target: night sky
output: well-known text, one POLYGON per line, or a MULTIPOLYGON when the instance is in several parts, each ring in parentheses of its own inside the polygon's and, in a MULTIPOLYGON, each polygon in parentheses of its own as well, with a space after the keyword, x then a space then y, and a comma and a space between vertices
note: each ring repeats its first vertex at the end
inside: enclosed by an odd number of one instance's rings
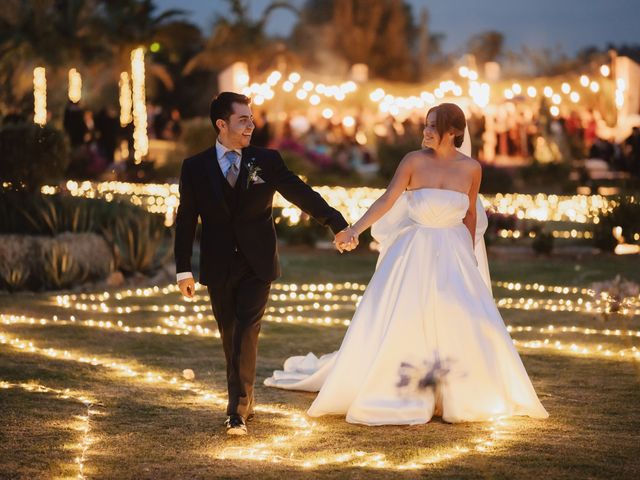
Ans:
MULTIPOLYGON (((505 34, 507 48, 518 51, 523 44, 535 47, 561 47, 567 54, 573 54, 584 46, 593 45, 604 47, 609 43, 640 44, 640 0, 412 0, 408 1, 413 7, 414 16, 418 19, 421 6, 426 6, 431 14, 430 26, 432 31, 446 34, 444 45, 445 53, 460 49, 470 36, 479 32, 493 29, 505 34)), ((227 3, 222 0, 155 0, 155 4, 161 9, 178 8, 191 11, 188 18, 208 33, 215 13, 228 13, 227 3)), ((288 34, 295 22, 294 14, 281 10, 272 15, 267 31, 288 34)), ((269 2, 268 0, 251 0, 251 11, 257 16, 269 2)), ((302 5, 305 0, 293 0, 293 5, 302 5)))

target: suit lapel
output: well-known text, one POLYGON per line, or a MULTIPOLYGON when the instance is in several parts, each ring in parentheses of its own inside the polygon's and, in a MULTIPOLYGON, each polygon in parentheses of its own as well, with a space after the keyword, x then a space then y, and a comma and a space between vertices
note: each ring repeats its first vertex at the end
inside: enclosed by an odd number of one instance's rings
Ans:
POLYGON ((238 194, 238 209, 242 206, 243 200, 245 197, 248 189, 247 185, 248 173, 248 167, 247 165, 250 161, 252 157, 252 150, 250 146, 246 148, 242 149, 241 164, 240 171, 237 182, 238 182, 237 187, 239 189, 238 194))
POLYGON ((216 149, 214 147, 205 153, 205 159, 204 159, 208 175, 209 175, 209 184, 211 185, 214 196, 217 201, 217 203, 221 205, 224 212, 229 216, 232 216, 224 197, 221 182, 225 180, 223 176, 218 162, 216 149))

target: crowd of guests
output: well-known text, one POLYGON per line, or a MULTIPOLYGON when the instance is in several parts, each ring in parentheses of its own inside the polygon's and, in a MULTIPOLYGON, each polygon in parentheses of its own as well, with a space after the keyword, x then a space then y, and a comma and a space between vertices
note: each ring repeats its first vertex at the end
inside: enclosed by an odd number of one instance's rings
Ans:
MULTIPOLYGON (((124 171, 131 162, 133 153, 133 123, 121 127, 118 113, 115 108, 110 106, 102 108, 96 112, 85 108, 81 104, 69 101, 65 109, 63 119, 63 128, 70 141, 72 159, 68 174, 73 177, 96 178, 108 170, 117 170, 124 171)), ((147 133, 149 138, 175 141, 179 139, 182 132, 180 113, 176 108, 168 111, 157 105, 147 104, 147 111, 148 128, 147 133)))
MULTIPOLYGON (((416 149, 422 136, 423 118, 417 114, 400 121, 391 116, 378 118, 373 122, 363 114, 353 116, 350 125, 323 118, 310 120, 302 113, 292 113, 276 124, 270 122, 266 111, 260 110, 255 113, 255 128, 252 139, 254 145, 267 146, 294 153, 305 159, 315 169, 323 172, 375 174, 379 166, 378 152, 382 144, 408 145, 415 144, 416 149)), ((493 157, 535 159, 541 162, 559 161, 565 159, 600 159, 607 163, 610 170, 625 172, 640 177, 640 128, 634 127, 630 136, 621 142, 597 136, 598 126, 603 122, 598 113, 590 110, 580 112, 572 111, 564 116, 555 117, 525 110, 503 110, 492 118, 493 142, 493 157)), ((105 172, 113 169, 125 172, 132 162, 133 148, 133 125, 121 126, 117 110, 109 105, 96 111, 85 108, 80 104, 69 101, 64 111, 63 128, 69 139, 72 160, 68 172, 71 177, 84 178, 98 178, 105 172)), ((148 103, 148 138, 178 142, 183 132, 180 110, 148 103)), ((481 110, 472 110, 468 119, 473 157, 486 161, 487 120, 481 110)), ((2 124, 23 122, 28 120, 16 110, 9 110, 3 118, 2 124)))
POLYGON ((340 123, 336 124, 324 119, 311 123, 304 118, 295 116, 284 122, 281 133, 270 143, 280 150, 293 152, 303 157, 320 170, 341 173, 357 172, 363 174, 375 172, 377 165, 370 149, 371 145, 365 140, 364 133, 359 129, 356 121, 353 127, 348 128, 340 123))

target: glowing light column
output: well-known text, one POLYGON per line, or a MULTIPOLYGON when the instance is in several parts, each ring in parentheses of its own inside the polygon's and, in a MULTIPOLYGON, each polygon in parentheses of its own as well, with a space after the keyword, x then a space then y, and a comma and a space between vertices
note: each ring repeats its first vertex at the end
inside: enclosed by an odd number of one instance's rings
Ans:
POLYGON ((46 125, 47 116, 46 79, 45 67, 35 67, 33 74, 34 96, 34 123, 41 125, 46 125))
POLYGON ((148 152, 147 121, 147 117, 145 93, 145 78, 144 49, 141 47, 132 51, 131 56, 132 86, 134 133, 133 132, 134 144, 134 159, 137 164, 141 163, 142 159, 148 152))
POLYGON ((120 123, 123 128, 133 121, 132 112, 132 97, 130 80, 128 72, 122 72, 120 75, 119 85, 120 123))
POLYGON ((82 78, 80 73, 74 68, 69 70, 68 77, 68 97, 72 102, 76 103, 81 100, 82 90, 82 78))

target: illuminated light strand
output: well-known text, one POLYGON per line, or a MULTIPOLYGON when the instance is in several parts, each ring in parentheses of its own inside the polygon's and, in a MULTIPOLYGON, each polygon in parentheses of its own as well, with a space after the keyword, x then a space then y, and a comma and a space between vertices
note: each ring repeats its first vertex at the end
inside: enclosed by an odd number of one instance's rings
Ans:
MULTIPOLYGON (((350 295, 336 295, 290 294, 289 296, 279 295, 272 295, 270 300, 274 303, 283 302, 286 306, 270 305, 265 312, 269 314, 275 313, 284 314, 288 312, 297 313, 315 311, 327 313, 334 311, 353 311, 361 300, 362 296, 356 294, 350 295), (320 304, 319 301, 332 302, 320 304)), ((594 314, 611 313, 611 303, 606 295, 604 298, 551 299, 529 298, 495 298, 497 307, 504 309, 531 310, 540 310, 594 314)), ((105 314, 117 313, 118 315, 133 314, 146 311, 166 313, 186 313, 190 311, 197 313, 207 312, 210 308, 208 303, 191 303, 190 305, 178 304, 160 306, 156 305, 117 307, 110 307, 103 303, 97 304, 59 301, 58 307, 84 312, 95 312, 105 314)), ((627 316, 640 315, 640 300, 632 298, 622 301, 618 313, 627 316)))
POLYGON ((47 122, 47 89, 46 72, 44 67, 36 67, 33 71, 33 81, 34 103, 34 123, 44 126, 47 122))
MULTIPOLYGON (((136 333, 134 334, 148 333, 162 335, 189 336, 220 338, 219 331, 199 326, 184 325, 184 328, 170 328, 160 325, 146 327, 125 325, 122 321, 113 322, 109 321, 100 321, 92 319, 82 320, 77 320, 73 316, 68 320, 60 320, 55 314, 52 319, 30 317, 25 315, 0 314, 0 323, 7 325, 18 325, 57 326, 77 326, 91 328, 108 330, 125 333, 136 333)), ((167 325, 171 327, 180 325, 167 325)))
POLYGON ((587 335, 598 335, 624 337, 640 337, 640 331, 636 330, 622 329, 595 329, 586 327, 574 326, 568 326, 556 327, 553 325, 548 325, 547 327, 521 326, 514 326, 510 325, 506 327, 510 333, 515 332, 536 332, 554 334, 565 333, 569 333, 587 335))
MULTIPOLYGON (((560 300, 547 299, 521 298, 517 299, 509 298, 496 299, 496 305, 502 309, 531 310, 544 310, 554 312, 569 312, 595 314, 613 313, 609 304, 606 300, 584 301, 581 298, 576 301, 560 299, 560 300)), ((640 315, 640 308, 633 308, 633 304, 625 302, 618 312, 619 315, 630 316, 640 315)))
MULTIPOLYGON (((550 232, 553 238, 564 239, 592 239, 594 234, 589 231, 580 231, 573 229, 571 230, 553 230, 550 232)), ((536 238, 537 234, 534 230, 525 235, 519 230, 501 229, 497 231, 497 235, 502 238, 512 238, 516 239, 525 236, 529 238, 536 238)))
POLYGON ((145 155, 147 155, 149 147, 147 133, 147 117, 145 91, 145 70, 144 49, 141 47, 134 49, 131 53, 131 71, 132 97, 133 107, 132 107, 134 127, 133 137, 134 141, 134 158, 136 163, 140 163, 145 155))
MULTIPOLYGON (((494 447, 497 441, 504 438, 504 431, 496 429, 505 425, 502 419, 491 419, 492 424, 487 429, 489 433, 486 438, 475 438, 470 446, 457 446, 442 452, 423 457, 418 457, 410 462, 396 463, 386 460, 385 455, 381 453, 357 452, 343 452, 326 457, 310 459, 297 459, 291 455, 291 445, 298 445, 301 439, 309 438, 315 431, 317 425, 307 421, 300 413, 269 405, 256 407, 257 412, 281 415, 290 421, 290 428, 294 428, 294 434, 274 436, 251 447, 238 448, 234 447, 223 449, 218 458, 240 458, 251 460, 270 461, 276 463, 284 462, 288 464, 308 468, 316 466, 338 464, 354 460, 356 466, 403 470, 421 468, 431 464, 449 460, 470 452, 485 452, 494 447), (290 454, 286 457, 275 454, 273 449, 281 449, 290 454)), ((50 348, 39 348, 31 341, 15 338, 0 332, 0 344, 5 344, 19 351, 43 355, 47 357, 89 364, 110 369, 140 382, 157 384, 165 387, 193 393, 207 404, 213 403, 221 407, 227 402, 217 393, 196 386, 189 382, 179 383, 175 377, 169 379, 158 371, 142 369, 127 363, 95 356, 50 348)))
MULTIPOLYGON (((547 338, 542 340, 534 340, 524 341, 513 339, 514 345, 526 348, 545 348, 555 351, 561 351, 581 357, 587 356, 594 357, 640 358, 640 352, 634 347, 617 350, 606 349, 601 345, 594 346, 590 345, 565 344, 559 341, 552 341, 547 338)), ((596 329, 574 326, 557 328, 552 325, 547 327, 515 326, 506 327, 510 333, 537 332, 551 334, 568 333, 592 336, 595 335, 640 337, 640 331, 616 329, 596 329)), ((180 322, 176 322, 172 326, 181 326, 180 330, 174 330, 154 328, 131 327, 128 331, 116 326, 108 327, 97 322, 86 322, 85 327, 112 329, 129 333, 153 333, 203 336, 220 338, 218 332, 203 334, 197 328, 193 329, 184 324, 185 318, 180 322)), ((348 326, 351 321, 344 319, 337 319, 329 317, 315 319, 303 317, 275 317, 268 315, 263 320, 279 323, 302 323, 314 325, 332 326, 337 325, 348 326)), ((2 318, 4 324, 26 323, 33 325, 44 325, 48 323, 45 318, 38 320, 18 315, 8 319, 4 314, 2 318)), ((56 324, 55 320, 52 324, 56 324)))
MULTIPOLYGON (((132 297, 150 297, 158 295, 166 295, 180 292, 176 284, 170 284, 163 287, 156 286, 145 288, 125 289, 114 292, 90 293, 55 295, 54 299, 57 304, 67 303, 78 300, 87 300, 104 302, 111 299, 121 300, 132 297)), ((492 281, 493 286, 510 290, 532 290, 549 293, 593 295, 594 291, 590 288, 573 286, 549 285, 538 283, 529 283, 505 281, 492 281)), ((366 290, 367 284, 350 282, 340 283, 294 284, 284 284, 276 283, 272 285, 272 291, 305 292, 339 291, 346 290, 362 291, 366 290)), ((196 294, 192 301, 199 300, 208 301, 209 296, 196 294)), ((200 283, 195 286, 201 288, 200 283)))
POLYGON ((120 125, 124 127, 130 124, 133 120, 132 108, 133 108, 132 96, 130 80, 128 72, 121 72, 119 82, 119 93, 120 115, 120 125))
POLYGON ((272 449, 276 445, 286 452, 290 451, 290 447, 284 443, 282 438, 274 437, 270 448, 263 444, 259 444, 250 448, 244 447, 230 447, 224 450, 218 459, 238 459, 258 461, 268 461, 272 463, 283 463, 309 469, 318 467, 342 464, 352 464, 357 467, 391 470, 411 470, 422 469, 437 463, 453 460, 463 455, 476 452, 485 453, 494 448, 508 437, 507 424, 503 417, 489 419, 490 425, 484 430, 488 433, 483 437, 477 437, 462 445, 456 445, 428 455, 419 455, 407 462, 395 462, 387 459, 384 453, 376 452, 354 451, 345 452, 308 459, 299 459, 289 456, 276 455, 272 449))
MULTIPOLYGON (((169 379, 167 375, 155 370, 146 369, 124 362, 98 356, 51 348, 41 348, 36 346, 33 341, 17 338, 4 333, 0 333, 0 344, 7 345, 18 351, 31 353, 57 359, 88 364, 109 369, 139 382, 155 384, 166 388, 177 389, 190 392, 202 400, 207 405, 214 404, 220 407, 226 407, 226 401, 220 394, 204 388, 200 388, 191 382, 184 382, 180 383, 176 377, 169 379)), ((292 435, 278 437, 287 440, 293 440, 299 437, 307 437, 311 435, 315 424, 308 422, 302 415, 297 412, 269 405, 261 405, 256 407, 256 412, 275 414, 287 418, 290 422, 289 427, 295 430, 292 435)))
POLYGON ((532 290, 541 292, 564 294, 566 295, 570 293, 575 294, 579 293, 585 295, 592 295, 594 291, 588 288, 572 286, 546 285, 538 283, 526 283, 502 281, 494 281, 493 284, 498 287, 510 290, 532 290))
POLYGON ((564 343, 558 340, 552 340, 548 338, 523 341, 513 339, 514 345, 520 348, 533 349, 542 349, 558 353, 558 352, 574 356, 596 358, 606 358, 615 359, 623 361, 636 361, 640 360, 640 350, 636 347, 614 350, 607 348, 600 344, 595 347, 580 345, 573 343, 564 343))
POLYGON ((76 477, 79 480, 83 480, 87 478, 84 471, 89 448, 93 442, 91 435, 91 421, 92 417, 100 413, 94 407, 97 401, 85 395, 81 395, 74 393, 68 389, 62 390, 57 389, 38 384, 28 383, 13 383, 6 381, 0 380, 0 389, 18 388, 29 392, 42 393, 50 393, 62 399, 71 399, 81 403, 86 407, 86 414, 76 417, 82 422, 78 430, 82 431, 82 437, 79 445, 80 453, 74 462, 77 464, 79 471, 76 477))
MULTIPOLYGON (((520 219, 528 219, 542 221, 566 221, 580 223, 598 223, 600 216, 612 210, 619 202, 600 195, 583 195, 563 196, 539 194, 535 195, 521 194, 500 194, 483 196, 482 200, 484 207, 505 215, 513 215, 520 219)), ((79 183, 71 180, 66 183, 66 188, 71 195, 89 198, 103 198, 108 201, 116 199, 126 200, 151 212, 165 215, 165 222, 170 226, 173 222, 173 216, 179 202, 178 184, 139 184, 120 182, 85 182, 79 183)), ((348 221, 353 222, 362 216, 371 205, 385 190, 365 187, 353 188, 323 186, 314 188, 325 200, 344 214, 348 221)), ((278 194, 274 198, 274 207, 282 209, 282 217, 276 217, 276 222, 285 221, 291 224, 298 224, 301 218, 301 211, 278 194)), ((40 190, 45 194, 55 194, 59 187, 45 186, 40 190)))
MULTIPOLYGON (((509 82, 482 82, 478 72, 466 66, 461 66, 457 73, 460 78, 454 77, 432 83, 417 95, 405 96, 391 93, 380 87, 372 86, 368 98, 381 114, 393 116, 396 120, 401 121, 417 113, 423 115, 426 108, 440 101, 453 101, 459 103, 466 109, 473 104, 483 109, 491 105, 492 97, 498 100, 492 106, 509 111, 515 111, 514 102, 528 98, 535 99, 539 96, 538 90, 551 100, 550 112, 556 116, 560 114, 560 108, 568 99, 575 104, 582 98, 593 100, 593 95, 585 95, 581 97, 575 89, 580 85, 595 95, 600 89, 600 83, 586 75, 576 76, 569 83, 565 77, 553 80, 552 85, 537 82, 526 85, 509 82)), ((327 85, 313 81, 297 72, 286 73, 276 70, 262 76, 262 81, 248 85, 249 78, 246 73, 241 74, 242 80, 237 83, 242 86, 242 93, 252 98, 253 104, 260 106, 278 96, 282 100, 308 103, 312 106, 323 110, 323 117, 329 119, 333 117, 333 111, 320 103, 325 99, 343 103, 348 94, 358 90, 359 86, 353 80, 337 85, 327 85), (274 87, 282 81, 281 88, 274 87), (331 110, 331 114, 325 114, 325 110, 331 110)), ((617 78, 616 105, 620 109, 623 104, 624 80, 617 78)), ((606 78, 612 73, 608 66, 601 66, 598 71, 606 78)))
POLYGON ((156 383, 168 387, 191 391, 207 401, 213 401, 219 405, 227 404, 219 394, 210 391, 197 388, 190 382, 180 382, 176 377, 166 378, 169 376, 156 370, 147 369, 139 366, 133 362, 126 362, 89 354, 51 348, 45 348, 37 347, 33 341, 18 338, 5 333, 0 333, 0 343, 21 351, 66 361, 71 361, 106 368, 126 377, 146 383, 156 383))
MULTIPOLYGON (((44 326, 51 325, 66 326, 70 325, 109 330, 127 333, 147 333, 164 335, 191 336, 220 338, 219 332, 199 325, 190 325, 196 317, 170 317, 162 319, 165 326, 158 325, 153 327, 125 326, 122 321, 113 323, 109 321, 83 320, 77 320, 73 317, 69 320, 59 320, 55 314, 52 319, 38 318, 21 315, 0 314, 0 323, 7 325, 15 325, 20 324, 44 326)), ((550 325, 543 327, 516 325, 508 325, 507 330, 511 333, 536 332, 551 334, 558 334, 565 333, 587 335, 591 336, 595 335, 625 337, 640 337, 640 330, 620 329, 598 329, 576 326, 567 326, 557 327, 550 325)), ((277 317, 269 315, 264 320, 277 323, 302 323, 329 326, 337 325, 346 326, 350 323, 348 319, 338 319, 329 317, 319 318, 297 317, 277 317)), ((197 320, 215 321, 213 315, 198 316, 197 320)))
POLYGON ((68 97, 71 102, 77 103, 81 100, 82 94, 82 78, 80 73, 74 68, 71 68, 68 73, 68 97))

